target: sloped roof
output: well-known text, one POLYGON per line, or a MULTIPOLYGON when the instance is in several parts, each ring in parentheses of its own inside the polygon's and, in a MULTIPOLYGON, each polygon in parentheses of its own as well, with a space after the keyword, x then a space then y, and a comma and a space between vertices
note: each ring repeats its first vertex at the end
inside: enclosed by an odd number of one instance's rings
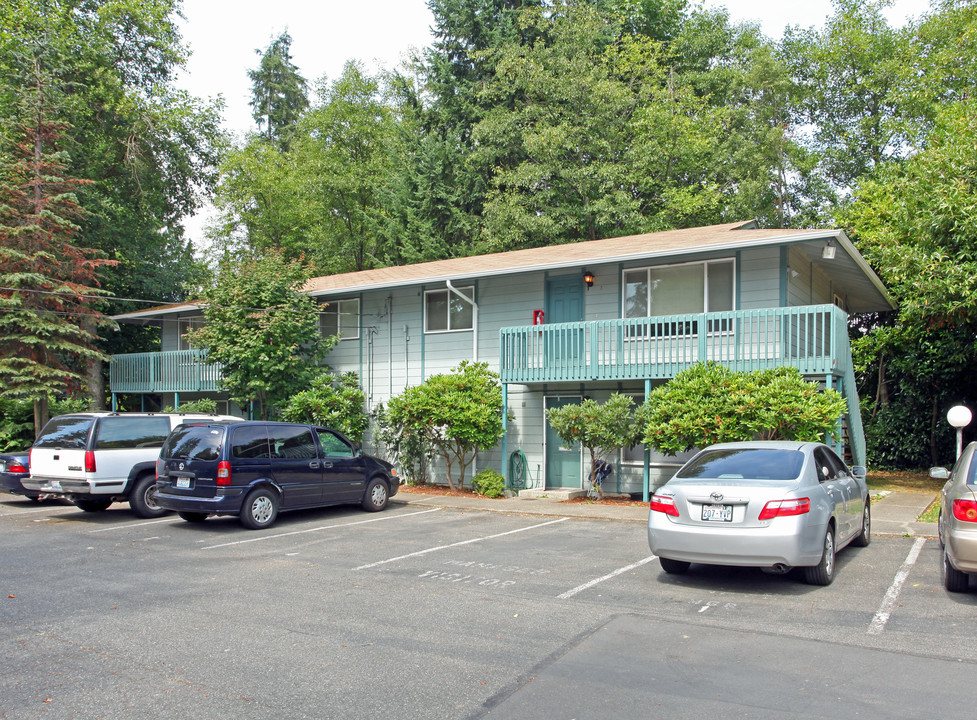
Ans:
MULTIPOLYGON (((588 264, 623 262, 696 254, 718 250, 731 251, 766 245, 809 244, 807 255, 816 260, 824 241, 833 240, 843 252, 830 262, 831 275, 848 289, 850 309, 855 312, 882 311, 895 306, 881 281, 841 230, 833 229, 790 230, 757 228, 754 220, 572 243, 368 270, 311 278, 301 290, 315 297, 336 296, 364 291, 529 272, 575 268, 588 264)), ((199 309, 198 303, 188 303, 183 305, 171 305, 115 316, 117 320, 137 320, 199 309)))

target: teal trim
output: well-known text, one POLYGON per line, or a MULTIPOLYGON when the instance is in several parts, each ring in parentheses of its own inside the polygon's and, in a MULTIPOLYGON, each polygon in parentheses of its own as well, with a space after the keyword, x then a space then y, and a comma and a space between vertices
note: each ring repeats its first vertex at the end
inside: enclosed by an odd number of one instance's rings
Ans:
POLYGON ((510 480, 509 463, 505 462, 508 455, 508 384, 502 384, 502 444, 501 448, 502 456, 502 472, 504 479, 504 487, 510 488, 510 480))
POLYGON ((780 246, 780 269, 778 287, 779 285, 779 306, 785 309, 788 305, 788 290, 787 286, 788 282, 788 258, 789 254, 787 246, 780 246))

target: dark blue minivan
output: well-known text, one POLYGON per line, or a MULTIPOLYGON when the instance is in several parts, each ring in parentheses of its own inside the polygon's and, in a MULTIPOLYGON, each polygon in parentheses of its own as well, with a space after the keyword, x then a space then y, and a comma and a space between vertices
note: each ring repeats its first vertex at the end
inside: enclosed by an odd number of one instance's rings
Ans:
POLYGON ((201 522, 211 515, 237 515, 244 526, 254 530, 273 525, 279 511, 351 503, 359 504, 368 511, 381 511, 399 488, 397 473, 392 464, 363 453, 343 435, 328 428, 305 424, 253 421, 234 424, 197 424, 180 426, 171 433, 162 447, 156 470, 156 500, 160 507, 175 511, 187 522, 201 522))

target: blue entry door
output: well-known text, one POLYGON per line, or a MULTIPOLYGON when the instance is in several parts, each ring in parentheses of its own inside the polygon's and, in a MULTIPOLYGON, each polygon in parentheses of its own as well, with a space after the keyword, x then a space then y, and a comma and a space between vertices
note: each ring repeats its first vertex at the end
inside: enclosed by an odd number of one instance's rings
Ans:
MULTIPOLYGON (((584 285, 582 276, 575 274, 548 278, 546 282, 545 319, 547 325, 561 323, 581 322, 584 318, 584 285)), ((555 329, 545 331, 547 362, 568 365, 574 363, 582 357, 584 352, 584 335, 581 329, 555 329)))
MULTIPOLYGON (((546 465, 545 470, 547 488, 582 488, 581 461, 581 450, 579 446, 568 448, 563 447, 563 442, 550 425, 546 421, 545 450, 546 465)), ((569 397, 548 397, 544 397, 544 408, 548 409, 573 404, 578 404, 582 401, 579 396, 569 397)))

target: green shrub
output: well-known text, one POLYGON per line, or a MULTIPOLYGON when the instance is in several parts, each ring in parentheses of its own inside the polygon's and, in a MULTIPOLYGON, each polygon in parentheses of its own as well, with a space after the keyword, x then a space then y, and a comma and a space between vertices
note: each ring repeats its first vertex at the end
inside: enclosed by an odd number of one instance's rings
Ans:
POLYGON ((478 494, 482 495, 489 498, 495 498, 503 496, 505 492, 505 478, 499 473, 490 469, 486 469, 477 473, 472 480, 472 486, 478 494))
POLYGON ((208 398, 204 398, 196 400, 181 402, 178 408, 166 407, 163 412, 170 413, 189 413, 212 414, 217 414, 217 404, 215 400, 208 398))

